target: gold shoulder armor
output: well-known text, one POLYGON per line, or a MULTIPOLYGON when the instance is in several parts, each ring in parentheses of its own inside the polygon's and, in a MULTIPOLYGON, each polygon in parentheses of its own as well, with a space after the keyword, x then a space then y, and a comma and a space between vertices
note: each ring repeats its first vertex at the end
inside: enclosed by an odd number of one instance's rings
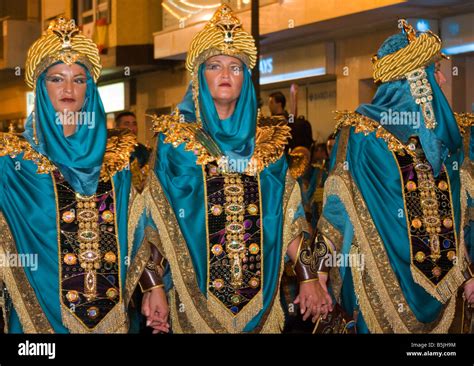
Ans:
POLYGON ((21 137, 17 135, 12 133, 8 133, 0 132, 0 156, 10 156, 14 157, 24 151, 24 141, 21 137))
POLYGON ((117 172, 123 170, 129 165, 130 155, 134 150, 137 143, 135 135, 129 131, 122 129, 113 129, 108 131, 108 136, 103 165, 101 172, 101 180, 107 180, 117 172))
POLYGON ((25 139, 20 135, 13 133, 6 133, 0 132, 0 156, 9 156, 14 158, 21 153, 23 153, 23 159, 33 161, 37 166, 37 174, 48 174, 56 169, 53 163, 48 160, 45 156, 39 153, 33 149, 26 139, 25 139))
POLYGON ((461 133, 462 134, 464 135, 467 129, 468 128, 474 126, 474 113, 454 113, 455 117, 461 133))
POLYGON ((259 172, 269 165, 279 160, 283 155, 286 145, 291 137, 290 128, 282 118, 266 117, 259 116, 256 132, 256 138, 254 154, 250 165, 252 169, 259 172))
POLYGON ((288 153, 290 162, 289 165, 289 169, 290 173, 295 180, 302 176, 310 165, 310 151, 306 147, 298 146, 292 150, 288 153))
POLYGON ((408 147, 376 121, 368 117, 355 112, 342 111, 336 111, 335 114, 336 125, 335 132, 337 132, 344 127, 354 127, 355 133, 362 133, 366 136, 373 132, 375 132, 376 137, 384 140, 387 144, 388 149, 401 155, 408 154, 414 156, 414 152, 408 148, 408 147))

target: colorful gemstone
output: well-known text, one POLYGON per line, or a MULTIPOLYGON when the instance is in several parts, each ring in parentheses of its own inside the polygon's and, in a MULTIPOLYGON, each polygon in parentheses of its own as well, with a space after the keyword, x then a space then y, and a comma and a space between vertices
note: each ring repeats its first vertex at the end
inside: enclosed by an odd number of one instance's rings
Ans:
POLYGON ((247 207, 247 210, 250 215, 257 215, 258 211, 258 209, 257 205, 253 204, 249 204, 247 207))
POLYGON ((104 260, 108 263, 115 263, 116 261, 116 254, 110 251, 104 254, 104 260))
POLYGON ((448 228, 448 229, 453 227, 453 223, 452 219, 448 218, 445 218, 443 221, 443 226, 447 228, 448 228))
POLYGON ((423 252, 419 251, 420 252, 417 252, 415 256, 415 260, 420 263, 422 263, 425 259, 426 256, 425 255, 423 252))
POLYGON ((244 209, 243 205, 236 203, 231 203, 226 205, 226 213, 232 215, 238 214, 242 213, 244 209))
POLYGON ((442 271, 440 267, 437 266, 433 268, 432 273, 435 277, 437 277, 441 276, 442 271))
POLYGON ((413 181, 408 181, 406 185, 407 190, 410 191, 415 191, 417 188, 417 186, 415 182, 413 181))
POLYGON ((259 285, 259 280, 257 278, 253 277, 252 277, 249 282, 249 286, 252 288, 257 288, 259 285))
POLYGON ((256 255, 255 254, 259 253, 260 249, 258 244, 254 243, 252 243, 251 245, 250 243, 249 250, 250 254, 256 255))
POLYGON ((215 289, 219 291, 223 289, 224 287, 224 280, 220 279, 216 279, 213 281, 213 285, 215 289))
POLYGON ((101 214, 102 218, 104 221, 109 223, 113 221, 114 219, 114 215, 110 210, 106 210, 101 214))
POLYGON ((75 219, 75 215, 74 211, 65 211, 62 215, 62 220, 67 223, 70 223, 74 221, 75 219))
POLYGON ((217 256, 221 255, 223 251, 223 249, 222 245, 218 244, 216 244, 212 246, 211 250, 214 255, 217 256))
POLYGON ((94 306, 87 309, 87 313, 88 317, 93 319, 97 317, 99 314, 99 309, 96 307, 94 306))
POLYGON ((448 260, 453 261, 456 257, 456 252, 454 251, 449 251, 447 254, 447 256, 448 260))
POLYGON ((230 224, 226 226, 226 230, 234 234, 238 234, 244 231, 244 227, 242 224, 236 223, 230 223, 230 224))
POLYGON ((118 291, 114 288, 109 288, 106 292, 106 296, 110 299, 112 300, 116 298, 118 295, 118 291))
POLYGON ((68 253, 64 255, 64 263, 66 263, 68 265, 75 265, 77 262, 77 256, 75 254, 71 253, 68 253))
POLYGON ((220 205, 214 205, 211 207, 211 211, 212 215, 217 216, 221 215, 221 214, 223 210, 222 211, 222 206, 220 205))
POLYGON ((446 249, 450 247, 451 246, 451 242, 447 239, 443 240, 443 247, 446 249))
POLYGON ((414 228, 417 229, 421 228, 422 224, 422 221, 420 219, 416 218, 412 220, 412 223, 411 223, 414 228))
POLYGON ((443 180, 438 183, 438 188, 443 191, 446 191, 448 189, 448 185, 446 181, 443 180))
POLYGON ((79 293, 77 291, 73 290, 66 292, 66 297, 68 301, 73 303, 78 301, 79 299, 79 293))
POLYGON ((231 302, 234 304, 238 304, 242 301, 241 300, 239 295, 235 295, 231 296, 231 302))

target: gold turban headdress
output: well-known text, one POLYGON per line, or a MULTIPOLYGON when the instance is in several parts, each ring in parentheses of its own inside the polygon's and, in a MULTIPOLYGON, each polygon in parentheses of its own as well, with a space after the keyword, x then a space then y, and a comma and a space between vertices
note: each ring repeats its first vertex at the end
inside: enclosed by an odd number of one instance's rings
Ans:
POLYGON ((220 55, 226 55, 238 58, 251 69, 256 65, 257 57, 257 51, 254 39, 250 34, 243 30, 240 20, 234 15, 232 9, 225 4, 220 6, 211 19, 201 31, 195 35, 193 39, 187 55, 186 64, 186 69, 192 73, 207 59, 213 56, 220 55))
POLYGON ((39 75, 53 64, 60 61, 69 65, 78 62, 87 68, 95 82, 97 82, 102 68, 98 49, 95 43, 80 32, 73 19, 69 20, 61 17, 52 21, 48 28, 38 40, 33 43, 28 52, 25 69, 25 79, 28 86, 34 88, 39 75))
POLYGON ((417 37, 415 31, 412 26, 403 19, 401 19, 401 25, 404 30, 409 43, 404 47, 393 53, 384 56, 380 58, 376 55, 372 58, 374 72, 373 77, 375 82, 385 82, 392 81, 404 78, 407 73, 425 66, 445 56, 441 52, 441 41, 439 37, 430 31, 424 32, 417 37))

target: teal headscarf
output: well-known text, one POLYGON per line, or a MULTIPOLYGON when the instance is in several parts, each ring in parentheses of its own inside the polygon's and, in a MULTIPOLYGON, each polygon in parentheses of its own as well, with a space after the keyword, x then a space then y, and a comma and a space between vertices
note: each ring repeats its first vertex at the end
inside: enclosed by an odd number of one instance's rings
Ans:
MULTIPOLYGON (((257 104, 255 91, 252 82, 249 69, 243 63, 243 70, 244 78, 241 93, 236 103, 235 109, 231 117, 224 120, 220 120, 214 102, 210 93, 204 73, 205 64, 201 64, 199 68, 199 98, 200 112, 203 128, 217 144, 223 153, 231 160, 244 162, 236 166, 238 172, 242 173, 245 169, 253 154, 255 142, 256 125, 257 115, 257 104)), ((192 122, 196 122, 196 115, 192 92, 192 86, 190 85, 183 100, 178 106, 179 110, 184 116, 186 121, 192 122)))
POLYGON ((23 135, 35 150, 45 156, 60 170, 64 177, 78 194, 91 195, 96 192, 106 146, 107 133, 106 128, 106 115, 95 83, 86 68, 87 80, 87 89, 84 104, 80 112, 86 112, 88 123, 79 124, 74 134, 68 137, 64 136, 62 124, 56 122, 56 113, 47 92, 45 78, 47 70, 40 75, 36 83, 35 110, 28 118, 23 135), (36 118, 36 131, 38 144, 34 140, 33 123, 36 118))
MULTIPOLYGON (((383 127, 405 144, 410 136, 418 136, 425 154, 433 169, 435 176, 439 174, 441 167, 449 153, 456 153, 462 144, 461 136, 453 113, 444 95, 434 77, 434 64, 425 68, 428 80, 431 86, 433 98, 432 103, 437 125, 435 129, 428 129, 422 119, 419 124, 405 125, 383 124, 383 127)), ((357 108, 357 112, 379 122, 384 114, 388 115, 389 111, 394 112, 415 112, 423 119, 420 105, 416 104, 411 94, 409 82, 405 79, 383 83, 379 86, 371 104, 362 104, 357 108)), ((388 38, 382 45, 378 51, 377 56, 381 58, 407 46, 409 41, 404 33, 399 33, 388 38)))

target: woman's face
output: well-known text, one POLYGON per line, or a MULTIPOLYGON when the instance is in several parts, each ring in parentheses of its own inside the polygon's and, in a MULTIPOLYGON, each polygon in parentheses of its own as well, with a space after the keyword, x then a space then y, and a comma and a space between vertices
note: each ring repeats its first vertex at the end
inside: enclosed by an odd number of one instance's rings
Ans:
POLYGON ((205 63, 205 70, 204 74, 212 97, 214 101, 220 104, 230 104, 236 101, 240 95, 244 77, 243 73, 244 69, 242 62, 238 59, 234 57, 223 55, 219 55, 208 58, 205 63))
POLYGON ((87 86, 87 76, 83 67, 77 64, 68 65, 63 63, 61 63, 48 68, 46 76, 46 88, 52 104, 56 112, 75 112, 80 111, 84 103, 87 86))

